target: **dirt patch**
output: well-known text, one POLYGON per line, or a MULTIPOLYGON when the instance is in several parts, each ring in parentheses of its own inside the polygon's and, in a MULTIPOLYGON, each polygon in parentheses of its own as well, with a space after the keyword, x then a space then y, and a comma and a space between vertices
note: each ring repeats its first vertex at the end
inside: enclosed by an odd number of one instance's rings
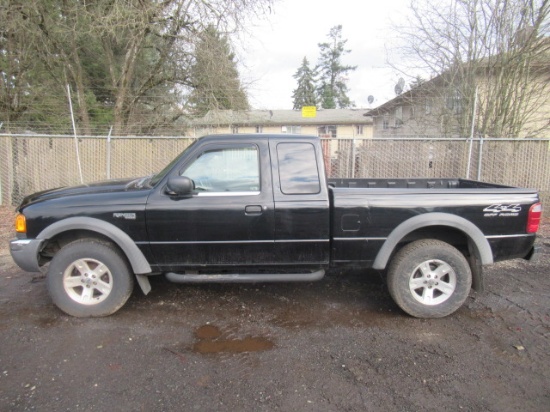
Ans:
POLYGON ((9 240, 15 237, 14 220, 16 214, 15 212, 15 208, 7 207, 0 207, 0 256, 4 255, 9 254, 9 240))
POLYGON ((0 291, 0 410, 108 410, 112 411, 183 410, 256 411, 289 410, 310 411, 327 410, 368 411, 406 410, 425 411, 455 410, 482 411, 545 411, 550 403, 550 219, 544 220, 537 243, 542 248, 537 263, 516 260, 496 264, 486 270, 486 293, 479 295, 473 292, 464 307, 455 314, 443 319, 420 320, 404 315, 390 299, 382 274, 373 271, 333 272, 320 282, 299 284, 203 285, 172 285, 160 277, 152 280, 153 291, 146 298, 137 290, 123 309, 108 318, 80 319, 65 316, 51 304, 43 275, 24 273, 13 264, 6 245, 12 234, 13 209, 1 208, 0 291))

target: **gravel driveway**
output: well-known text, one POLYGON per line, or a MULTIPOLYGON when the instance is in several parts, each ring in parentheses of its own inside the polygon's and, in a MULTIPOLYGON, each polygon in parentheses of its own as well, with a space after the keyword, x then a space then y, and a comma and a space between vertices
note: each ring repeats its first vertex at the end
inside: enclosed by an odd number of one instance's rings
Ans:
POLYGON ((389 411, 459 410, 472 411, 549 411, 550 399, 550 219, 546 219, 538 241, 543 250, 536 264, 518 260, 497 264, 486 270, 486 293, 472 294, 463 308, 448 318, 432 320, 414 319, 402 313, 392 301, 379 272, 334 272, 321 282, 299 284, 205 285, 173 285, 160 278, 153 280, 153 292, 146 298, 137 289, 124 308, 111 317, 96 319, 74 319, 58 311, 49 300, 43 275, 23 273, 11 260, 7 246, 11 233, 13 211, 0 207, 0 411, 82 411, 239 411, 389 411))

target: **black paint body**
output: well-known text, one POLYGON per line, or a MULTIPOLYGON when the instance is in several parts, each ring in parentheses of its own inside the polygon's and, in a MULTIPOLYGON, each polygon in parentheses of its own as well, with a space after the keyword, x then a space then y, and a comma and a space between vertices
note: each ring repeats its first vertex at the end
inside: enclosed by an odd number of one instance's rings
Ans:
MULTIPOLYGON (((72 217, 90 217, 104 221, 122 230, 136 243, 155 273, 192 270, 218 271, 240 269, 275 271, 346 266, 372 267, 380 251, 398 227, 402 228, 422 215, 444 216, 467 222, 478 230, 489 244, 494 261, 527 256, 533 248, 535 234, 525 233, 529 207, 539 201, 537 191, 457 179, 332 179, 326 180, 321 145, 317 137, 268 135, 227 135, 205 137, 197 141, 157 176, 140 179, 113 181, 37 193, 26 198, 17 210, 27 217, 28 230, 26 237, 32 240, 53 223, 72 217), (206 150, 243 145, 253 146, 259 155, 260 178, 259 192, 237 193, 204 196, 198 191, 189 196, 170 195, 166 185, 170 178, 177 176, 206 150), (294 147, 288 143, 301 144, 300 148, 314 147, 293 172, 297 176, 318 174, 320 184, 316 193, 291 193, 294 189, 285 182, 290 172, 286 165, 284 170, 279 164, 287 159, 280 154, 294 147), (490 213, 485 210, 493 205, 515 207, 516 213, 490 213)), ((410 231, 399 241, 399 245, 418 238, 436 238, 448 241, 464 251, 468 251, 468 234, 461 231, 460 226, 450 227, 436 221, 410 231)), ((310 178, 297 182, 315 187, 310 178)), ((299 152, 289 154, 299 159, 299 152)))

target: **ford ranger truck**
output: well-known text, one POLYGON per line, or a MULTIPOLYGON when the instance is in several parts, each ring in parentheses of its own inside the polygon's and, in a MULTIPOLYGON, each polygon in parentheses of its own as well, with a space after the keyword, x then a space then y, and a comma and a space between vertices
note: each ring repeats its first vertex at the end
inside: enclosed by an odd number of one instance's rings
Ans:
POLYGON ((15 225, 17 236, 10 244, 12 258, 24 271, 35 272, 47 269, 47 285, 53 302, 66 314, 81 317, 110 315, 123 306, 131 294, 135 280, 146 295, 151 289, 149 277, 161 275, 175 283, 232 282, 288 282, 321 280, 329 268, 371 268, 386 272, 389 291, 398 306, 412 316, 424 318, 443 317, 456 311, 466 300, 472 288, 483 290, 483 267, 507 259, 531 259, 535 253, 534 245, 542 211, 537 191, 456 178, 362 179, 326 179, 321 144, 317 136, 249 134, 206 136, 197 140, 157 174, 143 178, 110 181, 44 191, 27 196, 18 207, 15 225))

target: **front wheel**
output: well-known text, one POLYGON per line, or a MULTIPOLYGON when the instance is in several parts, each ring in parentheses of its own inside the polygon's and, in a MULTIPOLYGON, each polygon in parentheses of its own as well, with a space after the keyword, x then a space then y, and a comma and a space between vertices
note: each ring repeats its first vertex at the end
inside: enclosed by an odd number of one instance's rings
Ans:
POLYGON ((472 279, 471 270, 467 261, 463 254, 451 245, 441 241, 432 239, 412 242, 401 249, 392 260, 388 272, 388 285, 389 291, 394 300, 401 309, 412 316, 422 318, 437 318, 447 316, 460 308, 469 295, 472 279))
POLYGON ((133 277, 123 256, 112 244, 90 239, 83 239, 71 243, 65 246, 55 255, 50 264, 47 277, 48 288, 53 301, 61 310, 70 315, 78 317, 96 317, 110 315, 122 307, 129 297, 133 289, 133 277))

